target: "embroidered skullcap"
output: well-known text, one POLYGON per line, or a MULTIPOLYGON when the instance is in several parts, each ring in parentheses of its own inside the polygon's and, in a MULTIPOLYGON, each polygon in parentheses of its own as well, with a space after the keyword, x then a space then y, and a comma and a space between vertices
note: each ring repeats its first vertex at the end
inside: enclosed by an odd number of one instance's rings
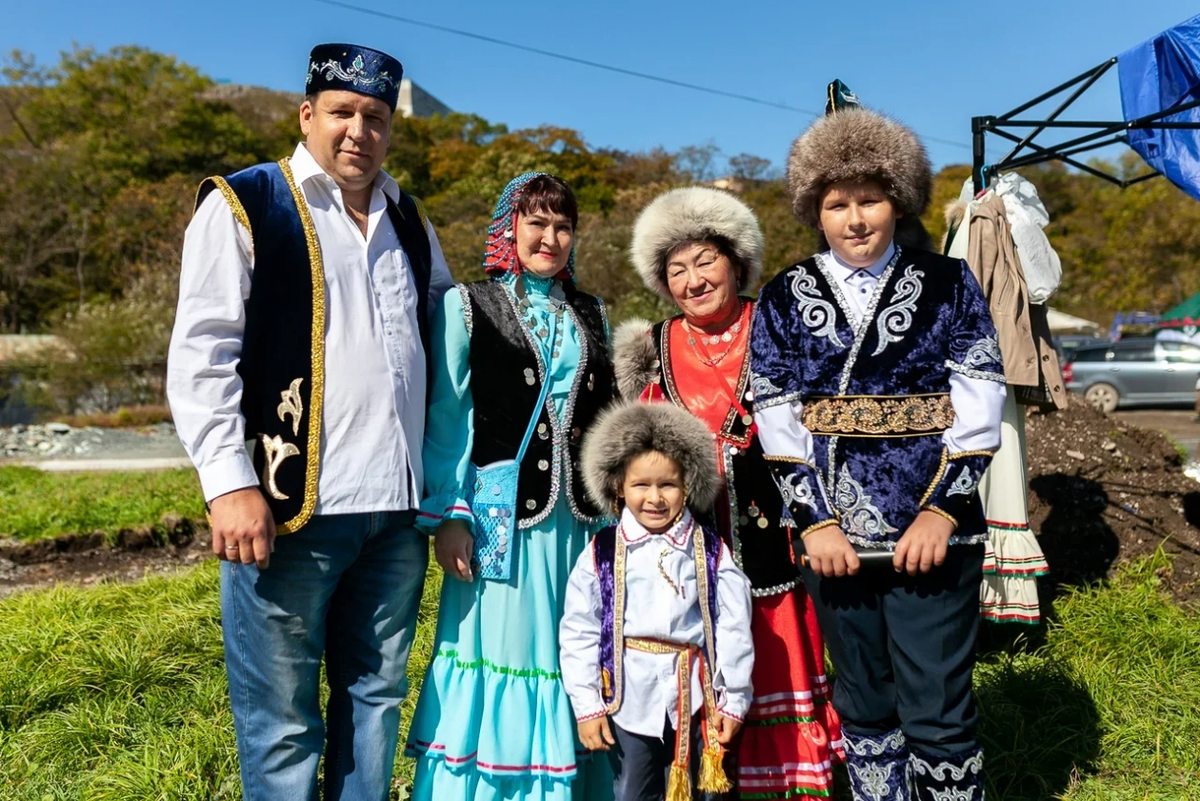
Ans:
POLYGON ((396 108, 403 69, 401 63, 391 55, 363 46, 339 43, 316 45, 311 51, 306 82, 306 95, 326 90, 345 90, 377 98, 385 102, 393 112, 396 108))
MULTIPOLYGON (((522 268, 518 256, 516 245, 516 230, 519 202, 524 191, 534 179, 550 175, 542 172, 527 172, 511 180, 505 188, 497 202, 492 219, 487 231, 487 237, 482 267, 487 274, 494 277, 510 272, 519 274, 522 268)), ((565 277, 574 280, 574 241, 570 256, 564 269, 565 277)))

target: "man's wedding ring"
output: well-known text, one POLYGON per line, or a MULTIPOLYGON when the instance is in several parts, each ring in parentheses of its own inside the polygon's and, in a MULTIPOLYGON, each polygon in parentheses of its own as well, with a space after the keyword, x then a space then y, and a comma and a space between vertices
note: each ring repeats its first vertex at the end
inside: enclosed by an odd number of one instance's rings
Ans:
POLYGON ((236 543, 232 545, 225 545, 225 550, 230 551, 239 549, 239 547, 236 543))

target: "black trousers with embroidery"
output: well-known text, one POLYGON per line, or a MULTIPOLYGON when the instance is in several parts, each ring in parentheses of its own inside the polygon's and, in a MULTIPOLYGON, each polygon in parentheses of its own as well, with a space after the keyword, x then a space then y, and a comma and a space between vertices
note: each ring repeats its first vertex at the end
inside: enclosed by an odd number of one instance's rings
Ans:
POLYGON ((863 569, 854 577, 823 578, 808 570, 803 571, 836 672, 833 702, 847 733, 873 737, 901 728, 911 750, 935 758, 961 755, 977 748, 976 731, 979 716, 971 689, 979 625, 979 602, 984 545, 950 546, 944 565, 917 576, 896 573, 889 564, 863 569))

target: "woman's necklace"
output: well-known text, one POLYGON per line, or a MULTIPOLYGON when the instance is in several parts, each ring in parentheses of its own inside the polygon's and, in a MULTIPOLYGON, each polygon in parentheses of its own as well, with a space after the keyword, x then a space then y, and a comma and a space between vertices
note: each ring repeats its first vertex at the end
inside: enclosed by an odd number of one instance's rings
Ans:
POLYGON ((718 335, 709 335, 701 334, 698 343, 691 326, 685 319, 682 323, 688 335, 687 342, 699 360, 708 366, 714 367, 720 364, 734 349, 735 342, 743 327, 742 314, 743 308, 739 300, 739 308, 737 320, 725 331, 718 335), (712 356, 708 346, 715 346, 722 342, 727 343, 726 349, 717 356, 712 356), (703 354, 699 351, 704 350, 703 354))
MULTIPOLYGON (((540 318, 528 297, 524 279, 517 275, 514 287, 514 293, 517 298, 523 324, 536 336, 543 341, 549 337, 549 329, 540 318)), ((554 282, 549 291, 548 296, 550 309, 557 318, 554 339, 550 346, 551 359, 556 359, 560 356, 564 327, 562 323, 566 305, 566 295, 558 282, 554 282)))

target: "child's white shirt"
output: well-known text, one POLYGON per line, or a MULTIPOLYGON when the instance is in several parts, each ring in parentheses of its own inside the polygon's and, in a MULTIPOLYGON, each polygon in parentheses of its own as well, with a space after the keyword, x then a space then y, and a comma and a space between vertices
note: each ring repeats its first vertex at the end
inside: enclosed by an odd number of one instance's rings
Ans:
MULTIPOLYGON (((624 636, 704 645, 704 633, 692 539, 695 524, 689 512, 668 532, 652 535, 625 509, 616 536, 625 538, 626 554, 624 636)), ((578 721, 601 717, 607 708, 601 694, 600 663, 601 595, 591 545, 583 550, 568 580, 560 629, 560 663, 563 681, 578 721)), ((734 563, 728 548, 722 543, 716 581, 716 664, 712 666, 712 680, 718 712, 742 721, 752 700, 751 676, 754 658, 751 634, 751 596, 748 578, 734 563)), ((624 654, 624 689, 622 705, 611 719, 626 732, 661 738, 666 717, 678 728, 677 654, 655 654, 627 649, 624 654)), ((692 669, 692 714, 703 708, 699 669, 692 669)))

